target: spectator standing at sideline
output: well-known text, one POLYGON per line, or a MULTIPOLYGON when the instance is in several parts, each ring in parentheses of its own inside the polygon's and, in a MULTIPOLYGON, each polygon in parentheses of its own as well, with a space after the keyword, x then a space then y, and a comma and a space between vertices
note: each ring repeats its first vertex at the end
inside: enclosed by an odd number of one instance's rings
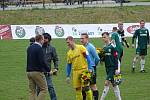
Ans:
POLYGON ((34 42, 35 44, 35 37, 33 37, 29 39, 30 44, 31 46, 34 42))
MULTIPOLYGON (((44 53, 47 66, 50 68, 50 74, 48 73, 44 73, 44 74, 46 78, 48 89, 48 90, 50 97, 51 100, 57 100, 56 92, 55 91, 52 81, 52 75, 56 75, 58 70, 58 58, 56 50, 50 43, 51 41, 51 35, 47 33, 43 33, 44 39, 44 43, 42 47, 44 53), (52 60, 54 64, 54 70, 52 70, 51 66, 52 60)), ((39 94, 39 88, 37 89, 38 91, 39 94)))
POLYGON ((27 75, 29 82, 29 100, 36 100, 36 97, 39 100, 45 100, 45 97, 47 92, 47 88, 46 79, 43 72, 45 72, 49 73, 50 71, 50 70, 45 61, 44 54, 42 50, 42 44, 44 43, 44 39, 43 35, 37 35, 35 38, 35 43, 31 45, 27 48, 27 67, 26 69, 27 75), (37 85, 40 89, 39 95, 37 97, 36 92, 36 87, 37 85))

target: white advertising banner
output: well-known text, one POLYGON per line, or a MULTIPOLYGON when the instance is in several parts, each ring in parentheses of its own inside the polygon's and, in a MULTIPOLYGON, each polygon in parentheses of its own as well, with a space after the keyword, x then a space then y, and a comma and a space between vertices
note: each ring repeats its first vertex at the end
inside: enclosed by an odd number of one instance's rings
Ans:
MULTIPOLYGON (((101 37, 102 32, 111 32, 113 27, 117 27, 117 24, 54 24, 50 25, 11 25, 12 38, 15 39, 28 39, 35 36, 36 34, 40 34, 45 32, 51 34, 52 38, 66 38, 68 36, 73 36, 75 38, 80 38, 80 34, 84 32, 86 32, 88 33, 90 38, 94 38, 101 37)), ((139 28, 139 23, 124 23, 124 29, 126 38, 127 37, 132 37, 133 34, 135 30, 139 28)), ((150 31, 150 23, 146 23, 145 27, 149 29, 150 31)))

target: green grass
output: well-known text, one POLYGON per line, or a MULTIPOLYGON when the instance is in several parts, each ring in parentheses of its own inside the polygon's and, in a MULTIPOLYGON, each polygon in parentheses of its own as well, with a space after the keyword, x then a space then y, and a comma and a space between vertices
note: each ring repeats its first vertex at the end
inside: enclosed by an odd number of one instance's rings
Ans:
POLYGON ((43 9, 39 10, 36 9, 32 10, 26 10, 8 11, 0 11, 0 23, 3 24, 87 24, 91 23, 92 24, 111 23, 117 23, 118 21, 129 22, 139 22, 139 20, 143 19, 147 21, 148 22, 150 22, 150 16, 149 18, 150 10, 150 6, 136 6, 134 7, 126 7, 120 8, 122 7, 98 8, 87 8, 67 9, 63 9, 53 10, 49 9, 47 10, 43 9))
POLYGON ((128 1, 135 2, 150 2, 150 0, 130 0, 128 1))
MULTIPOLYGON (((26 75, 26 49, 28 45, 29 45, 28 40, 0 40, 0 58, 1 56, 0 65, 0 100, 28 100, 28 81, 26 75)), ((147 56, 146 61, 146 69, 148 73, 139 73, 139 62, 135 73, 131 73, 131 67, 132 59, 136 51, 132 48, 126 49, 128 48, 124 48, 124 56, 121 68, 124 73, 123 77, 124 79, 123 83, 120 86, 121 93, 122 97, 122 100, 150 100, 149 94, 150 86, 150 82, 149 78, 150 68, 149 69, 150 61, 150 55, 147 56)), ((66 58, 67 46, 64 39, 55 39, 51 42, 56 48, 60 59, 58 76, 54 76, 53 78, 53 82, 57 92, 58 100, 75 100, 74 90, 73 89, 71 84, 69 85, 68 86, 65 82, 65 74, 66 58)), ((101 96, 103 88, 105 77, 105 70, 104 65, 99 65, 97 69, 98 74, 97 83, 100 94, 101 96)), ((91 42, 97 47, 103 47, 101 39, 91 39, 91 42)), ((106 99, 107 100, 116 100, 114 94, 112 90, 110 90, 106 99)), ((49 100, 47 94, 47 99, 45 100, 49 100)), ((76 42, 79 43, 79 41, 76 42)))
MULTIPOLYGON (((59 23, 66 24, 72 24, 92 23, 90 24, 97 23, 116 23, 120 20, 124 22, 139 22, 139 20, 143 19, 150 23, 150 16, 149 18, 150 10, 150 6, 137 6, 135 7, 127 7, 119 8, 121 7, 111 8, 87 8, 83 9, 81 8, 75 9, 47 10, 41 9, 43 10, 29 10, 7 11, 0 11, 0 23, 3 24, 55 24, 59 23)), ((26 75, 26 49, 29 44, 27 40, 0 40, 0 96, 0 100, 28 100, 28 81, 26 75)), ((128 49, 125 48, 125 52, 124 57, 122 64, 122 70, 125 74, 123 75, 124 81, 120 86, 121 93, 123 100, 150 100, 149 94, 150 86, 150 82, 149 78, 150 68, 149 69, 150 61, 150 55, 147 56, 146 61, 146 69, 149 73, 139 73, 139 62, 135 74, 131 73, 131 67, 132 59, 136 51, 132 48, 128 49)), ((56 48, 60 59, 59 66, 59 72, 57 77, 53 76, 53 82, 57 92, 58 100, 75 100, 74 90, 72 89, 72 85, 67 85, 65 82, 65 75, 66 57, 67 47, 64 39, 53 39, 52 43, 56 48)), ((103 89, 105 77, 105 70, 104 65, 99 65, 97 69, 98 74, 97 83, 100 94, 101 95, 103 89)), ((98 39, 92 39, 91 41, 98 47, 102 47, 102 41, 98 39)), ((111 89, 108 95, 106 100, 115 100, 114 94, 111 89)), ((48 94, 46 99, 48 100, 48 94)))

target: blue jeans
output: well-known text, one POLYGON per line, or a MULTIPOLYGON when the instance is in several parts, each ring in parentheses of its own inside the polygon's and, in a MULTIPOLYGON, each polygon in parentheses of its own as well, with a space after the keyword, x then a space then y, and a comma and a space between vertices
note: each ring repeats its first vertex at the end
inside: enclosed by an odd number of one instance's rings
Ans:
MULTIPOLYGON (((50 76, 46 74, 45 75, 46 79, 48 88, 48 90, 51 100, 57 100, 56 94, 53 86, 51 76, 50 76)), ((39 87, 37 87, 37 96, 39 93, 39 87)))

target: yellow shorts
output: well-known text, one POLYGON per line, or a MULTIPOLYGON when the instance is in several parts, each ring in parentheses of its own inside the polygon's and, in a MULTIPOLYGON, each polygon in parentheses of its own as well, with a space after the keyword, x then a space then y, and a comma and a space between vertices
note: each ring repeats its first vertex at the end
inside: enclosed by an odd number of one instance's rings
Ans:
POLYGON ((81 74, 84 70, 88 70, 86 69, 80 69, 82 70, 77 70, 73 71, 73 78, 72 76, 73 81, 72 79, 73 84, 73 88, 76 88, 81 87, 81 83, 79 79, 79 78, 81 74))

